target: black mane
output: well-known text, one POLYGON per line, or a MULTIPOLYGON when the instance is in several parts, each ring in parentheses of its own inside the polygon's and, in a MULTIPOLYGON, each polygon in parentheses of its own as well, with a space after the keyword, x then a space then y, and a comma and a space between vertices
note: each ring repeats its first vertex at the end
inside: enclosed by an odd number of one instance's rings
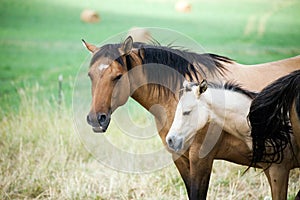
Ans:
POLYGON ((229 90, 236 92, 237 92, 246 96, 250 98, 250 99, 254 99, 257 95, 258 93, 247 90, 243 88, 242 87, 242 86, 234 82, 230 81, 223 84, 214 83, 210 82, 209 85, 209 87, 222 89, 229 90))
MULTIPOLYGON (((176 48, 166 46, 162 46, 159 44, 149 44, 134 42, 133 44, 133 48, 138 50, 138 55, 141 60, 143 65, 147 65, 151 67, 144 68, 145 75, 149 83, 159 83, 154 86, 148 85, 153 89, 150 91, 157 91, 161 92, 172 91, 174 93, 182 84, 185 77, 191 81, 199 82, 202 78, 206 78, 208 74, 213 77, 220 75, 222 76, 226 69, 221 62, 230 63, 234 62, 229 58, 213 54, 206 53, 204 54, 199 54, 176 48), (198 77, 200 73, 201 77, 198 77), (163 68, 159 66, 164 66, 163 68)), ((94 64, 100 57, 105 57, 118 62, 123 66, 126 66, 128 71, 132 68, 133 58, 129 55, 125 56, 125 62, 122 58, 122 54, 121 56, 119 50, 122 44, 107 44, 103 46, 96 52, 91 61, 90 66, 94 64)))
MULTIPOLYGON (((230 81, 223 84, 211 82, 208 82, 208 87, 211 88, 219 89, 224 90, 228 90, 236 92, 244 95, 251 99, 254 99, 257 95, 258 93, 247 90, 243 88, 238 84, 234 82, 230 81)), ((186 92, 192 91, 192 87, 195 86, 199 85, 199 83, 194 82, 190 82, 189 84, 185 86, 184 90, 180 90, 180 97, 183 93, 183 91, 188 91, 186 92)))
POLYGON ((151 45, 140 43, 134 43, 134 47, 139 49, 139 51, 143 51, 144 55, 143 64, 151 63, 155 63, 160 64, 171 67, 183 75, 187 75, 192 79, 191 75, 195 75, 198 69, 202 75, 206 77, 206 71, 201 67, 205 67, 209 73, 213 74, 211 75, 223 74, 225 68, 221 62, 231 63, 233 61, 226 57, 208 53, 203 54, 199 54, 186 50, 170 47, 169 46, 151 45))
POLYGON ((252 102, 249 114, 249 118, 252 130, 251 131, 251 135, 253 139, 253 153, 252 164, 254 165, 258 162, 268 162, 270 163, 275 162, 280 163, 283 158, 283 151, 290 142, 290 135, 292 132, 290 121, 290 111, 294 101, 296 98, 296 105, 300 103, 300 70, 297 70, 277 80, 262 90, 252 102))

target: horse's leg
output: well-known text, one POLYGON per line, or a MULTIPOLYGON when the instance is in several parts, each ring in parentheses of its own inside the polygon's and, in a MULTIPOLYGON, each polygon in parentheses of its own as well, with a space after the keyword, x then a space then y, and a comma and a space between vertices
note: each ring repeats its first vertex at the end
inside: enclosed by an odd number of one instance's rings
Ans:
POLYGON ((277 164, 273 163, 270 167, 265 170, 264 172, 266 175, 271 188, 272 198, 272 200, 286 200, 287 198, 288 183, 289 177, 289 167, 286 167, 283 163, 279 164, 277 164))
POLYGON ((200 159, 199 158, 195 160, 191 161, 191 182, 190 199, 193 200, 206 199, 210 178, 213 162, 213 158, 209 157, 208 158, 200 159))
MULTIPOLYGON (((221 139, 223 135, 219 135, 219 138, 213 138, 217 141, 210 141, 205 138, 206 134, 214 134, 212 133, 207 133, 207 126, 197 133, 192 144, 189 149, 190 169, 191 184, 190 199, 196 200, 202 199, 206 199, 210 178, 213 162, 217 152, 220 142, 221 143, 222 139, 221 139), (204 149, 210 146, 212 147, 207 153, 204 157, 200 157, 200 150, 203 145, 205 146, 204 149)), ((212 129, 215 131, 218 129, 212 129)))
POLYGON ((190 199, 190 182, 191 184, 190 175, 190 168, 189 159, 186 157, 182 156, 178 157, 178 155, 173 155, 173 159, 176 166, 182 178, 185 185, 188 196, 190 199))

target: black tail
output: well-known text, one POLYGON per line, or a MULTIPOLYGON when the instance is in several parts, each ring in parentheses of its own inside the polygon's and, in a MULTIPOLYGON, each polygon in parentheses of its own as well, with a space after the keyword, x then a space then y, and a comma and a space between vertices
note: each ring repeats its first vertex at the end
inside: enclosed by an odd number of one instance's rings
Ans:
POLYGON ((254 165, 258 162, 279 163, 283 160, 283 151, 290 142, 290 135, 292 132, 289 115, 290 110, 295 98, 299 99, 300 93, 300 70, 296 70, 288 75, 278 79, 274 82, 262 90, 253 101, 250 108, 249 117, 252 130, 251 131, 251 135, 253 139, 253 152, 252 165, 254 165))

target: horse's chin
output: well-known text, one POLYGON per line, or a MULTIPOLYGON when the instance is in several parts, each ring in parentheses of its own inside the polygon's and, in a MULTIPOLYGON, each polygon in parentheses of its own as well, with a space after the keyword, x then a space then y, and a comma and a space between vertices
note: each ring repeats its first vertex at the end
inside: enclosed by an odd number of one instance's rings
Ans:
POLYGON ((92 130, 96 133, 104 133, 106 130, 107 129, 103 129, 103 128, 99 126, 100 127, 93 127, 92 130))

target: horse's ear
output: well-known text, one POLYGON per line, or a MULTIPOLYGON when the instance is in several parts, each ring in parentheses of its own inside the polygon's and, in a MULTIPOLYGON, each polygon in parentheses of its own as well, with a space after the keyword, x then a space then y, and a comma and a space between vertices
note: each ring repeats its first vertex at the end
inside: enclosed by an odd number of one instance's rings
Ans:
POLYGON ((199 93, 201 94, 205 92, 206 91, 208 86, 207 87, 208 84, 206 80, 204 79, 203 79, 199 86, 199 93))
POLYGON ((131 36, 128 36, 122 45, 121 50, 124 55, 127 55, 131 53, 133 46, 133 40, 131 36))
POLYGON ((92 53, 93 53, 98 50, 98 49, 99 48, 94 45, 88 43, 83 39, 82 38, 82 42, 85 47, 92 53))

